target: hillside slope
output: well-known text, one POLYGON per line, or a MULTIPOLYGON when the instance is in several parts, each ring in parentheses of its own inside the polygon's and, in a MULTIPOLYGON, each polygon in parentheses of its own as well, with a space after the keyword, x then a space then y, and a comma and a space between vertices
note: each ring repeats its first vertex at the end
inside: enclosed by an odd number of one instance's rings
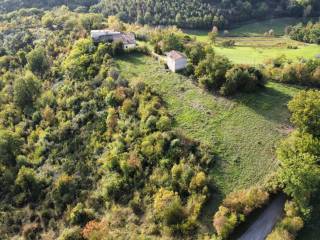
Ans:
POLYGON ((277 1, 275 0, 265 0, 261 1, 255 0, 249 0, 243 1, 231 0, 227 1, 223 0, 203 0, 199 1, 195 0, 160 0, 142 0, 138 1, 134 0, 93 0, 89 1, 83 0, 57 0, 59 1, 50 0, 40 1, 36 0, 0 0, 0 12, 8 12, 23 8, 43 8, 48 9, 59 6, 64 5, 68 6, 69 8, 78 12, 89 12, 103 13, 105 16, 116 15, 122 20, 126 22, 136 22, 141 24, 160 25, 175 25, 186 28, 211 28, 213 25, 222 28, 229 27, 240 22, 275 17, 288 17, 286 16, 301 17, 316 16, 319 14, 320 4, 316 1, 304 0, 306 1, 290 0, 277 1))
POLYGON ((101 2, 91 8, 92 11, 101 12, 105 15, 118 15, 123 21, 132 22, 137 22, 142 24, 163 25, 177 25, 186 28, 210 28, 214 25, 223 28, 239 22, 268 17, 287 16, 292 16, 296 17, 316 15, 316 13, 319 8, 319 3, 314 1, 307 4, 301 4, 301 1, 292 1, 286 0, 282 1, 268 0, 260 1, 254 0, 240 1, 232 0, 228 1, 216 0, 199 1, 195 0, 189 0, 185 1, 181 0, 164 0, 160 1, 154 0, 144 0, 140 1, 130 0, 101 0, 101 2))
POLYGON ((288 118, 289 114, 286 105, 288 101, 299 89, 274 83, 269 83, 264 91, 253 94, 240 94, 231 100, 215 96, 202 90, 196 86, 188 79, 180 75, 168 72, 156 61, 149 57, 138 55, 124 57, 117 61, 124 77, 132 82, 144 81, 162 95, 168 104, 169 112, 176 118, 176 128, 189 136, 205 143, 218 146, 219 150, 219 156, 223 159, 214 170, 215 181, 224 194, 238 188, 249 186, 258 182, 263 179, 265 175, 275 169, 277 164, 274 158, 274 148, 276 144, 290 129, 288 118))

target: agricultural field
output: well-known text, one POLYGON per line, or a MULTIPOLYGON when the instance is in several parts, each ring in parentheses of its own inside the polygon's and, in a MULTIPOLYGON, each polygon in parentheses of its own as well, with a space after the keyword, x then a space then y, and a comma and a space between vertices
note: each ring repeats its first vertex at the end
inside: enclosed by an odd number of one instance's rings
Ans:
MULTIPOLYGON (((278 57, 283 55, 292 60, 296 60, 299 58, 313 58, 318 54, 320 54, 320 45, 301 43, 290 39, 284 35, 284 28, 290 24, 294 24, 300 21, 299 19, 286 18, 282 19, 276 19, 265 21, 248 24, 232 30, 230 30, 228 36, 223 36, 222 32, 217 39, 215 49, 217 53, 226 56, 235 63, 242 64, 261 64, 270 59, 278 57), (227 40, 235 40, 235 47, 221 47, 221 43, 227 40), (263 36, 264 32, 273 29, 275 33, 275 37, 269 37, 263 36), (296 47, 296 49, 290 49, 287 47, 296 47)), ((196 31, 186 31, 191 37, 195 37, 198 41, 205 42, 209 41, 207 31, 196 31)))
POLYGON ((271 29, 273 29, 276 36, 283 36, 285 32, 284 31, 286 26, 295 25, 304 20, 301 18, 276 18, 274 19, 270 19, 251 23, 245 24, 243 24, 237 28, 231 29, 229 32, 230 35, 235 36, 248 36, 246 37, 260 36, 271 29))
POLYGON ((188 136, 207 143, 211 143, 218 146, 218 155, 224 161, 218 161, 218 167, 215 168, 214 179, 223 195, 234 189, 250 186, 260 181, 269 173, 277 167, 277 163, 274 157, 274 149, 277 142, 291 130, 288 121, 289 115, 286 105, 289 99, 298 91, 297 87, 287 86, 275 83, 269 83, 263 91, 252 94, 239 94, 233 100, 215 96, 198 87, 189 79, 180 75, 166 71, 163 66, 151 57, 140 55, 131 55, 116 60, 123 76, 131 82, 143 81, 152 87, 163 96, 168 105, 170 113, 176 118, 176 128, 188 136))

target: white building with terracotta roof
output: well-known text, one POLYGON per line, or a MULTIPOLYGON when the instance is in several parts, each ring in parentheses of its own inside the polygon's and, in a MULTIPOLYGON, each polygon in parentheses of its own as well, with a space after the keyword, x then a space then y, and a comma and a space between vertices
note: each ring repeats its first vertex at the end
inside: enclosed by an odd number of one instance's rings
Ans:
POLYGON ((175 72, 183 69, 186 68, 187 64, 187 57, 182 53, 178 51, 173 50, 168 53, 167 54, 167 64, 169 69, 173 72, 175 72))

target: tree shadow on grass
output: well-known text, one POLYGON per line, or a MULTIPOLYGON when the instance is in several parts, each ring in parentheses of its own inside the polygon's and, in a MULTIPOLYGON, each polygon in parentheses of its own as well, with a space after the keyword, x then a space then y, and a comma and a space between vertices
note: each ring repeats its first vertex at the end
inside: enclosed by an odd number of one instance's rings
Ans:
POLYGON ((144 57, 145 55, 141 53, 126 53, 119 56, 114 59, 130 62, 130 63, 135 65, 137 64, 141 64, 145 63, 142 59, 143 55, 144 57))
POLYGON ((212 234, 214 233, 213 222, 213 217, 216 212, 217 212, 219 207, 225 196, 220 192, 218 188, 214 187, 212 190, 210 198, 208 200, 203 207, 199 220, 201 224, 202 231, 207 233, 212 234))
POLYGON ((236 95, 234 99, 237 103, 242 104, 248 107, 253 110, 258 114, 263 116, 266 119, 278 124, 283 124, 288 122, 290 115, 287 106, 288 103, 292 97, 289 95, 274 88, 270 86, 267 86, 261 89, 254 93, 244 93, 236 95))

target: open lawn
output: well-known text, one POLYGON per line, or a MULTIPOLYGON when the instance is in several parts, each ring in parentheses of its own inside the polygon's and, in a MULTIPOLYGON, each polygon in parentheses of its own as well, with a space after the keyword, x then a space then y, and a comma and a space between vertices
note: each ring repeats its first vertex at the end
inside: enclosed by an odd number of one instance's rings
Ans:
POLYGON ((223 55, 229 58, 233 62, 239 64, 261 64, 270 59, 278 57, 283 55, 287 58, 292 60, 296 60, 300 58, 314 58, 316 54, 320 54, 320 46, 307 44, 309 45, 299 46, 298 49, 288 49, 285 47, 281 48, 275 47, 240 47, 236 46, 231 48, 215 47, 215 51, 219 54, 223 55))
MULTIPOLYGON (((279 37, 264 37, 263 33, 270 29, 274 29, 276 34, 283 35, 283 30, 285 26, 299 22, 301 19, 285 18, 280 19, 275 19, 244 25, 238 28, 231 30, 228 36, 224 36, 221 34, 217 39, 215 49, 217 53, 225 56, 235 63, 240 64, 260 64, 269 59, 278 57, 283 55, 292 60, 296 60, 299 58, 313 58, 318 54, 320 54, 320 45, 308 44, 294 41, 285 36, 279 37), (222 42, 228 40, 235 40, 235 46, 230 48, 221 47, 221 42, 222 42), (299 49, 289 49, 288 46, 295 46, 299 49)), ((207 31, 194 31, 186 31, 191 37, 195 37, 199 42, 209 42, 207 31)))
MULTIPOLYGON (((292 18, 289 17, 285 18, 274 18, 266 20, 260 21, 256 21, 251 23, 243 24, 237 27, 231 28, 233 29, 228 29, 229 33, 228 36, 241 37, 252 37, 263 36, 265 32, 267 32, 272 29, 276 36, 283 36, 285 33, 285 28, 291 25, 295 25, 303 21, 306 22, 306 20, 299 18, 292 18)), ((186 30, 185 32, 191 35, 196 35, 199 41, 207 39, 207 31, 199 30, 201 31, 193 30, 186 30)), ((224 34, 221 31, 220 35, 224 34)))
POLYGON ((262 180, 265 176, 277 167, 277 163, 274 157, 275 144, 291 130, 288 121, 289 115, 286 105, 288 101, 299 89, 270 82, 265 89, 254 94, 241 94, 232 99, 228 99, 216 96, 203 90, 195 85, 186 77, 166 71, 163 66, 151 57, 140 55, 127 55, 117 61, 123 77, 127 78, 130 82, 143 81, 152 87, 163 96, 168 105, 169 110, 176 120, 176 128, 189 136, 206 143, 215 145, 220 159, 213 171, 214 180, 220 191, 225 194, 236 188, 246 187, 257 183, 262 180))
MULTIPOLYGON (((214 48, 217 53, 223 55, 227 57, 233 62, 239 64, 261 64, 269 59, 278 57, 283 55, 292 60, 296 60, 300 58, 315 58, 316 54, 320 54, 320 45, 300 43, 301 42, 294 41, 286 37, 218 37, 217 40, 216 45, 214 48), (235 40, 235 47, 221 47, 220 43, 226 40, 235 40), (299 49, 289 49, 288 46, 295 46, 299 49)), ((200 31, 198 36, 195 32, 190 36, 195 36, 197 40, 202 42, 209 41, 207 35, 200 31)))
POLYGON ((275 19, 270 19, 262 21, 260 21, 252 23, 245 24, 237 28, 231 29, 229 32, 230 35, 235 36, 259 36, 272 29, 274 30, 275 35, 280 36, 284 35, 284 31, 287 26, 294 25, 298 24, 298 23, 303 21, 303 19, 301 18, 273 18, 275 19))

